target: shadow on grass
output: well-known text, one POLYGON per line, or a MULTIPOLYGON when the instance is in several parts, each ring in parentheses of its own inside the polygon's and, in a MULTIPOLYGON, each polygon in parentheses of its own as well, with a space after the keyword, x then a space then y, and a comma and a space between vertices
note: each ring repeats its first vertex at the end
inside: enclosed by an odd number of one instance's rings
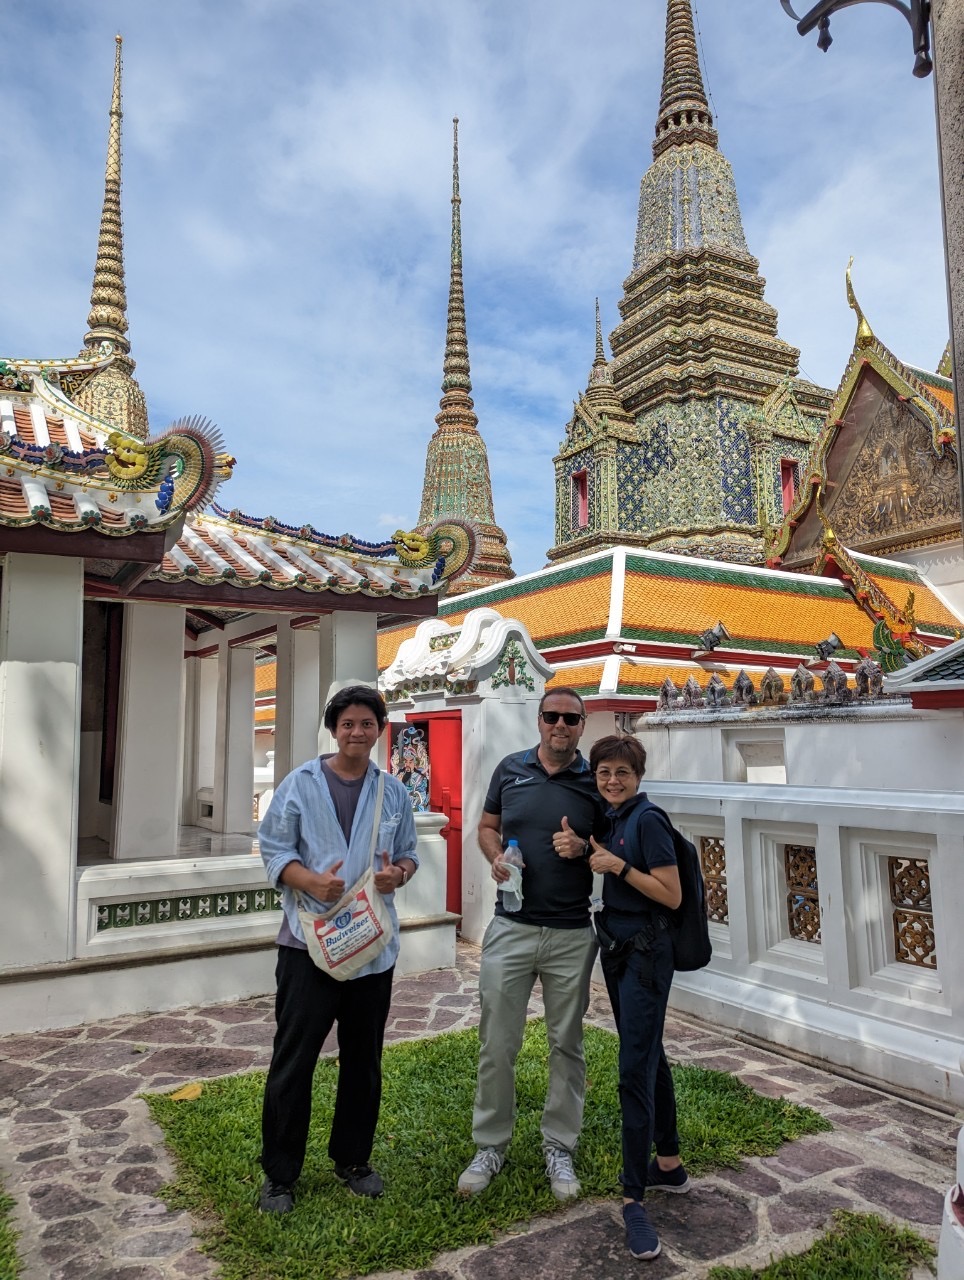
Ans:
MULTIPOLYGON (((263 1072, 207 1082, 196 1100, 176 1101, 165 1095, 147 1095, 147 1102, 177 1162, 178 1178, 165 1192, 169 1204, 191 1210, 209 1225, 202 1243, 221 1263, 223 1280, 336 1280, 380 1270, 423 1267, 440 1252, 487 1241, 526 1218, 560 1208, 549 1190, 543 1164, 539 1123, 547 1085, 547 1045, 544 1025, 538 1020, 529 1024, 517 1065, 517 1122, 504 1169, 484 1194, 465 1200, 456 1194, 457 1177, 472 1155, 471 1119, 478 1055, 477 1032, 470 1030, 392 1045, 384 1052, 382 1109, 372 1162, 385 1177, 386 1195, 376 1202, 353 1197, 334 1177, 326 1150, 338 1070, 333 1060, 322 1060, 316 1070, 311 1135, 294 1213, 282 1218, 259 1214, 255 1206, 261 1179, 258 1163, 263 1072)), ((832 1127, 818 1113, 782 1100, 763 1098, 727 1074, 690 1067, 675 1067, 682 1151, 689 1172, 698 1175, 721 1165, 737 1166, 743 1156, 774 1153, 784 1141, 832 1127)), ((620 1121, 617 1091, 617 1038, 610 1032, 587 1026, 585 1036, 588 1079, 585 1121, 576 1164, 585 1197, 618 1195, 620 1121)))

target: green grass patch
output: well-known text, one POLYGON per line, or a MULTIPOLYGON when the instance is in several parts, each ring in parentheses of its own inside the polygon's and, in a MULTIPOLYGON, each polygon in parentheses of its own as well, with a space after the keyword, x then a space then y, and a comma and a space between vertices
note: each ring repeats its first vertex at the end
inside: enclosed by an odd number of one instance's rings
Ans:
MULTIPOLYGON (((467 1200, 456 1195, 457 1177, 472 1155, 471 1120, 478 1055, 478 1035, 473 1029, 389 1046, 383 1057, 383 1099, 372 1162, 386 1178, 386 1195, 378 1201, 355 1198, 334 1177, 326 1150, 338 1068, 332 1060, 322 1060, 316 1070, 311 1135, 294 1213, 283 1218, 257 1213, 255 1203, 262 1176, 258 1165, 263 1072, 208 1081, 198 1100, 177 1102, 161 1094, 146 1098, 176 1160, 179 1179, 165 1192, 171 1205, 189 1209, 208 1224, 204 1244, 221 1264, 223 1280, 331 1280, 386 1269, 423 1267, 441 1251, 487 1241, 525 1217, 558 1209, 544 1173, 539 1125, 547 1084, 547 1040, 540 1020, 528 1026, 517 1066, 517 1122, 504 1169, 484 1194, 467 1200)), ((695 1175, 721 1165, 737 1165, 743 1156, 774 1153, 784 1141, 832 1127, 813 1110, 762 1097, 726 1074, 690 1067, 675 1068, 683 1157, 695 1175)), ((617 1090, 617 1037, 605 1030, 585 1028, 588 1083, 585 1123, 576 1164, 586 1197, 619 1194, 620 1120, 617 1090)))
POLYGON ((12 1213, 15 1202, 0 1188, 0 1280, 14 1280, 22 1274, 22 1265, 19 1258, 16 1245, 19 1234, 14 1227, 12 1213))
POLYGON ((832 1228, 804 1253, 773 1261, 763 1269, 720 1267, 711 1268, 707 1280, 905 1280, 915 1265, 922 1264, 930 1265, 936 1250, 930 1243, 909 1229, 900 1228, 876 1216, 836 1210, 832 1228))

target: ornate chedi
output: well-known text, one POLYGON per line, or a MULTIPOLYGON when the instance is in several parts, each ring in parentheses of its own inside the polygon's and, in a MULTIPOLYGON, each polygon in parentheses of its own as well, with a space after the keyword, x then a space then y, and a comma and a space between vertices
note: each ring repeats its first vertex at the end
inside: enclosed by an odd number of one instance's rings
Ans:
POLYGON ((95 360, 111 354, 111 360, 91 375, 65 387, 78 407, 99 421, 141 439, 147 439, 148 423, 145 397, 133 374, 135 363, 130 355, 124 270, 120 193, 121 187, 121 60, 122 38, 118 35, 116 39, 115 63, 106 166, 104 198, 88 320, 89 330, 85 336, 82 357, 95 360))
POLYGON ((437 428, 428 445, 418 530, 452 517, 475 523, 479 533, 474 567, 448 589, 454 594, 506 580, 513 576, 505 533, 495 522, 488 457, 472 401, 463 288, 457 118, 454 125, 451 266, 449 299, 440 411, 436 418, 437 428))
MULTIPOLYGON (((792 481, 805 463, 830 401, 829 392, 797 377, 799 352, 777 337, 777 312, 763 300, 764 282, 746 245, 733 174, 719 148, 699 66, 690 0, 668 0, 664 72, 652 164, 642 179, 633 267, 619 305, 622 320, 610 337, 613 357, 604 374, 610 403, 594 423, 585 409, 589 391, 578 402, 556 461, 556 542, 549 559, 566 559, 616 542, 748 563, 763 562, 763 531, 778 521, 792 481)), ((601 371, 602 347, 598 341, 595 371, 601 371)))

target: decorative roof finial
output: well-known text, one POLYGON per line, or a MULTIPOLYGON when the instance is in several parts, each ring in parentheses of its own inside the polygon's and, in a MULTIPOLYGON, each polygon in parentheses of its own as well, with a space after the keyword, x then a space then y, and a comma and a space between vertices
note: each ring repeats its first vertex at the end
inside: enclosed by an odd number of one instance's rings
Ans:
POLYGON ((699 62, 691 4, 691 0, 668 0, 662 89, 653 150, 654 159, 670 148, 681 143, 702 142, 713 148, 717 148, 718 140, 703 83, 699 62))
POLYGON ((495 522, 489 464, 472 399, 463 286, 459 183, 458 118, 453 118, 453 161, 450 284, 440 412, 435 417, 436 427, 428 445, 418 527, 421 532, 439 520, 455 516, 476 522, 481 540, 473 570, 452 584, 450 592, 457 593, 513 577, 505 533, 495 522))
POLYGON ((122 37, 117 35, 105 179, 105 191, 88 321, 90 328, 84 339, 87 349, 96 349, 102 341, 108 341, 125 354, 130 352, 130 344, 126 336, 129 327, 126 312, 127 303, 125 288, 120 194, 121 184, 121 67, 122 37))
POLYGON ((133 376, 135 364, 130 355, 124 269, 121 209, 121 66, 122 36, 115 36, 116 46, 105 177, 105 190, 88 319, 89 329, 84 339, 84 351, 102 355, 102 344, 109 343, 114 355, 111 364, 95 373, 73 397, 76 404, 102 422, 142 439, 146 438, 148 430, 147 413, 143 393, 133 376))
POLYGON ((598 296, 595 301, 595 357, 590 372, 587 394, 592 395, 593 388, 603 386, 607 387, 606 407, 612 408, 618 405, 618 401, 612 401, 612 391, 613 377, 605 353, 602 334, 600 306, 598 296))
POLYGON ((443 366, 441 411, 435 420, 439 426, 458 427, 464 430, 475 430, 478 424, 470 394, 471 387, 462 273, 462 249, 460 211, 458 139, 458 117, 453 119, 453 168, 450 288, 445 352, 443 366))
POLYGON ((874 334, 858 302, 853 288, 851 275, 854 259, 851 255, 846 272, 846 287, 848 303, 858 317, 858 326, 856 338, 856 346, 860 348, 866 348, 874 342, 874 334))
POLYGON ((598 295, 595 300, 595 316, 596 332, 595 359, 594 364, 605 363, 605 353, 603 343, 601 324, 601 316, 598 295))

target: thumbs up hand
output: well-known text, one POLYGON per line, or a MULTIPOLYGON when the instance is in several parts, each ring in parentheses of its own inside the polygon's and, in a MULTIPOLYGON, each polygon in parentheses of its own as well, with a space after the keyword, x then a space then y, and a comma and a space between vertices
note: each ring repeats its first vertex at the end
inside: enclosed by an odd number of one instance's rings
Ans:
POLYGON ((590 836, 590 845, 591 851, 589 861, 592 871, 602 873, 618 873, 624 865, 624 860, 615 855, 607 848, 596 841, 594 837, 590 836))
POLYGON ((552 836, 553 847, 557 855, 566 859, 578 859, 584 856, 588 847, 585 839, 571 828, 567 816, 563 816, 561 820, 561 829, 552 836))
POLYGON ((387 851, 380 853, 381 866, 375 873, 373 879, 374 885, 377 891, 384 895, 390 894, 399 886, 401 879, 401 872, 396 873, 396 868, 391 862, 390 857, 387 851))

